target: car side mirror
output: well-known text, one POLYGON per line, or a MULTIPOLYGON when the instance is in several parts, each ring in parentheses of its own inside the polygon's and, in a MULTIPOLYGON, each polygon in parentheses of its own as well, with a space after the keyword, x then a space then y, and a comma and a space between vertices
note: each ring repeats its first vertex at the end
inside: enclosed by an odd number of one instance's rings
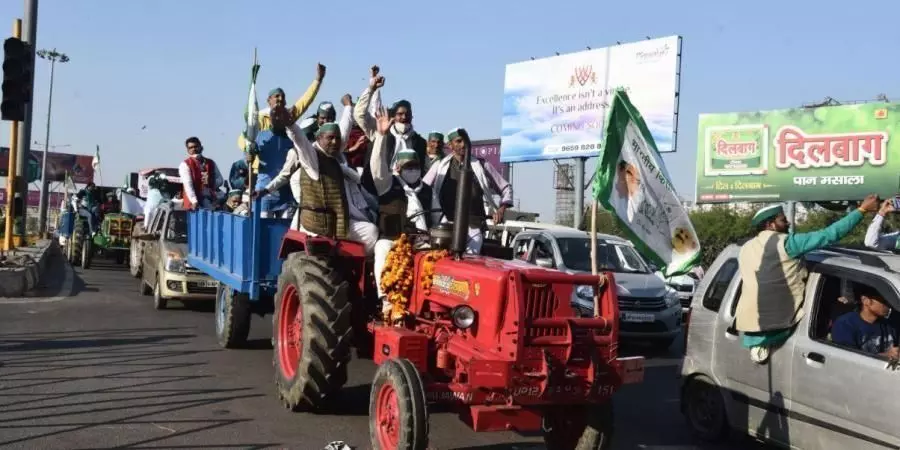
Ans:
POLYGON ((554 268, 554 263, 552 259, 553 258, 540 258, 540 257, 535 259, 535 262, 537 266, 550 269, 554 268))

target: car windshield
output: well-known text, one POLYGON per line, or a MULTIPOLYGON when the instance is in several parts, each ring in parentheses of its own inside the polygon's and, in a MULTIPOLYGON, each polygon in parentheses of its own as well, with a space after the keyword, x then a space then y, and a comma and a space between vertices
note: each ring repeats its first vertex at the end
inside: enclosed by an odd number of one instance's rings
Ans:
POLYGON ((187 216, 185 211, 173 211, 169 217, 166 235, 166 240, 179 243, 187 242, 187 216))
MULTIPOLYGON (((650 273, 649 269, 640 255, 629 245, 610 243, 600 241, 597 248, 598 264, 598 270, 608 270, 623 273, 650 273)), ((591 271, 590 242, 589 238, 559 238, 558 242, 565 266, 569 269, 577 271, 591 271)))

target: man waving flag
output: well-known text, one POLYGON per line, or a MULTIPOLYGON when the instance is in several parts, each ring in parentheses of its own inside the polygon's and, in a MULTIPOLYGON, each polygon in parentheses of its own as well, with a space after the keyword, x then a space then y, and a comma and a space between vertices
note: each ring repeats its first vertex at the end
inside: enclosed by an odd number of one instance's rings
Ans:
POLYGON ((701 254, 700 244, 687 212, 671 183, 670 179, 652 136, 641 115, 631 102, 623 89, 618 89, 614 94, 607 118, 605 131, 593 189, 595 200, 616 217, 642 255, 652 262, 660 266, 666 277, 687 273, 698 262, 701 254))

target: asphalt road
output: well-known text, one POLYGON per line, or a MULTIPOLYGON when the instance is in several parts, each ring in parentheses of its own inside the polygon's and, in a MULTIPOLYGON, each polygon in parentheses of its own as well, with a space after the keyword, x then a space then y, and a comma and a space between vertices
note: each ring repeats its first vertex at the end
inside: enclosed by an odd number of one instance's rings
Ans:
MULTIPOLYGON (((340 401, 339 413, 332 415, 292 413, 282 409, 274 396, 270 318, 254 318, 250 350, 222 350, 216 345, 211 304, 183 307, 175 301, 170 310, 154 311, 150 297, 139 296, 137 283, 124 268, 98 260, 90 271, 73 270, 61 260, 51 265, 48 285, 26 299, 0 299, 0 448, 9 449, 181 448, 265 448, 322 449, 329 441, 342 440, 356 449, 368 449, 368 393, 375 366, 370 361, 353 361, 349 382, 340 401)), ((676 370, 681 349, 677 347, 664 354, 650 354, 644 384, 624 387, 615 397, 617 423, 614 449, 668 450, 712 448, 699 445, 688 433, 678 407, 676 370)), ((431 418, 431 445, 437 449, 502 450, 543 448, 539 438, 507 433, 474 433, 451 414, 434 414, 431 418)), ((740 441, 720 448, 761 448, 757 444, 740 441)))

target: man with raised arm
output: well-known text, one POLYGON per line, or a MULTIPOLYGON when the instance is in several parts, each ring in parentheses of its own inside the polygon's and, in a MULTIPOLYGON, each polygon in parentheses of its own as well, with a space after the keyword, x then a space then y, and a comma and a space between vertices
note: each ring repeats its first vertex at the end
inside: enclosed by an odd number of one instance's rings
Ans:
POLYGON ((385 142, 393 121, 385 109, 376 113, 377 128, 370 161, 369 161, 373 185, 378 196, 379 211, 377 223, 380 235, 374 249, 374 272, 378 295, 382 303, 382 313, 388 313, 392 306, 386 299, 380 281, 390 251, 395 240, 410 228, 424 232, 429 229, 430 218, 428 213, 431 208, 432 195, 430 186, 423 183, 421 165, 416 153, 409 149, 402 150, 395 156, 393 165, 388 158, 389 150, 385 142))
MULTIPOLYGON (((259 111, 259 125, 260 131, 270 129, 272 124, 271 117, 271 111, 273 107, 278 106, 287 108, 290 116, 290 123, 294 123, 302 116, 312 103, 317 95, 326 72, 326 68, 321 64, 317 64, 315 78, 306 91, 292 106, 286 107, 285 94, 280 87, 272 89, 269 93, 267 99, 268 107, 259 111)), ((238 146, 242 151, 245 147, 245 141, 242 134, 238 136, 238 146)))
MULTIPOLYGON (((427 161, 427 143, 413 128, 412 122, 413 118, 411 104, 408 100, 399 100, 388 108, 389 117, 394 121, 388 133, 385 137, 385 144, 389 152, 388 156, 392 162, 395 155, 401 151, 407 149, 415 151, 419 161, 427 161)), ((377 130, 376 120, 374 116, 375 112, 382 108, 380 89, 384 85, 385 79, 379 75, 380 70, 378 66, 373 66, 370 70, 370 78, 369 85, 360 96, 353 112, 354 120, 370 141, 374 141, 377 130)))
POLYGON ((319 127, 316 133, 316 141, 311 144, 298 124, 294 123, 286 127, 286 133, 293 145, 279 174, 268 182, 266 186, 257 190, 253 196, 270 195, 286 185, 294 172, 300 171, 299 229, 309 233, 339 239, 347 239, 364 243, 367 254, 372 255, 379 232, 375 224, 377 204, 373 205, 361 188, 359 172, 347 166, 343 155, 340 127, 334 123, 327 123, 319 127))
POLYGON ((790 226, 781 204, 770 205, 759 210, 751 219, 751 225, 756 228, 757 235, 742 246, 739 253, 738 260, 742 283, 741 295, 737 306, 735 328, 742 333, 743 346, 749 349, 751 360, 760 364, 768 360, 770 349, 781 345, 791 334, 794 328, 803 316, 803 303, 805 296, 807 272, 802 257, 808 253, 837 243, 858 225, 866 212, 874 211, 878 206, 877 196, 871 195, 863 200, 858 208, 840 220, 821 230, 804 233, 789 233, 790 226))
MULTIPOLYGON (((493 223, 502 223, 506 209, 513 205, 513 192, 511 186, 496 169, 481 158, 472 157, 471 164, 474 176, 473 180, 471 202, 467 207, 469 211, 469 236, 467 251, 474 254, 480 253, 483 242, 483 232, 489 219, 493 219, 493 223), (495 199, 495 195, 500 197, 499 206, 495 199)), ((437 210, 432 217, 432 223, 451 221, 455 216, 457 189, 466 153, 471 150, 471 142, 465 129, 457 128, 450 131, 447 136, 452 153, 431 166, 423 181, 432 187, 432 209, 437 210)))

